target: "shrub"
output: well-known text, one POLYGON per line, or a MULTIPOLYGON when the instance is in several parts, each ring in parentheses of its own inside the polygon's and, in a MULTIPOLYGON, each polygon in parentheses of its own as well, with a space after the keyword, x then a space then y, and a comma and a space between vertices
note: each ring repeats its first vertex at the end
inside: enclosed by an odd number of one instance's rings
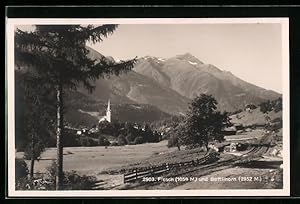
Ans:
MULTIPOLYGON (((69 172, 64 172, 64 177, 63 181, 64 185, 63 189, 66 190, 91 190, 95 184, 97 179, 96 178, 95 176, 79 175, 76 171, 73 171, 69 172)), ((53 185, 48 185, 47 188, 47 190, 53 190, 55 189, 56 169, 57 165, 56 162, 53 162, 51 166, 47 167, 48 179, 49 177, 50 183, 53 185)))
POLYGON ((134 135, 130 134, 125 137, 125 138, 127 142, 127 144, 135 143, 134 142, 135 138, 134 135))
POLYGON ((18 190, 28 190, 32 188, 32 184, 31 186, 32 180, 31 182, 30 178, 26 178, 27 177, 23 178, 20 178, 15 180, 16 184, 15 189, 18 190))
POLYGON ((167 148, 168 146, 168 148, 173 147, 177 147, 178 149, 179 150, 180 150, 180 146, 178 137, 174 136, 171 136, 168 140, 167 148))
POLYGON ((266 113, 272 111, 272 106, 270 100, 263 102, 260 104, 259 103, 260 109, 260 110, 262 113, 266 113))
POLYGON ((83 146, 96 146, 98 145, 98 141, 93 139, 94 138, 92 138, 85 136, 83 137, 81 137, 80 140, 80 145, 83 146))
POLYGON ((142 137, 138 136, 140 137, 136 137, 133 143, 136 144, 142 144, 144 140, 143 137, 142 137))
POLYGON ((80 146, 80 136, 75 133, 77 132, 73 131, 73 132, 69 130, 66 130, 64 134, 63 141, 64 147, 75 147, 80 146))
POLYGON ((125 137, 122 135, 121 134, 118 138, 118 145, 122 146, 127 144, 125 137))
POLYGON ((30 182, 31 181, 27 178, 29 170, 28 169, 27 165, 23 159, 15 159, 15 185, 16 190, 24 190, 28 189, 27 186, 30 182))
POLYGON ((253 104, 247 104, 245 108, 247 108, 252 109, 252 110, 257 108, 258 107, 253 104))
POLYGON ((26 178, 29 172, 26 162, 22 159, 15 159, 15 178, 17 179, 26 178))
POLYGON ((118 142, 113 142, 109 145, 112 146, 118 146, 119 145, 118 142))
POLYGON ((95 176, 90 176, 82 175, 82 176, 76 173, 76 171, 73 171, 69 172, 65 172, 64 175, 64 190, 92 190, 97 180, 95 176))
POLYGON ((46 166, 47 174, 48 178, 52 181, 55 181, 56 177, 56 172, 57 164, 54 160, 51 165, 47 167, 46 166))
POLYGON ((153 131, 155 132, 151 135, 153 136, 149 138, 148 142, 155 143, 159 142, 160 140, 160 135, 157 131, 153 131))
POLYGON ((110 143, 107 139, 107 138, 103 136, 99 136, 98 141, 98 145, 101 146, 109 146, 110 144, 110 143))

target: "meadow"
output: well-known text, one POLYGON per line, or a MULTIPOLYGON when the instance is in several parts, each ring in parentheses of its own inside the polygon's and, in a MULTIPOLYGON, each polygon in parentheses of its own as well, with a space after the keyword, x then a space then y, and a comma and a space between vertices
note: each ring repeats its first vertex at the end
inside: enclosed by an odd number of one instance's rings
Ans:
POLYGON ((231 141, 246 140, 259 139, 263 136, 264 132, 264 130, 262 129, 254 129, 252 130, 247 132, 239 133, 235 134, 237 135, 232 135, 226 136, 224 137, 226 141, 231 141))
MULTIPOLYGON (((64 147, 64 171, 69 171, 73 170, 81 174, 92 175, 96 175, 105 170, 124 166, 145 160, 153 155, 164 154, 178 150, 177 147, 171 148, 167 148, 167 141, 165 140, 158 143, 149 143, 137 145, 114 146, 110 146, 106 148, 104 146, 88 147, 64 147)), ((43 173, 46 172, 46 168, 51 165, 56 158, 56 148, 49 148, 44 152, 42 154, 40 160, 35 163, 35 172, 43 173)), ((17 158, 23 158, 23 152, 17 152, 16 155, 17 158)), ((30 161, 26 161, 28 166, 30 166, 30 161)))
MULTIPOLYGON (((164 140, 158 143, 148 143, 136 145, 114 146, 110 146, 106 148, 104 146, 86 147, 64 147, 64 165, 63 167, 64 171, 75 171, 79 174, 84 175, 96 176, 99 184, 97 184, 100 188, 107 189, 111 189, 117 186, 122 186, 122 173, 130 169, 143 167, 158 166, 167 163, 174 163, 188 161, 203 157, 206 152, 199 148, 188 150, 183 147, 178 151, 177 147, 167 148, 167 140, 164 140)), ((56 158, 56 148, 49 148, 41 155, 41 159, 35 163, 35 173, 45 173, 47 169, 56 158)), ((238 135, 227 136, 224 138, 230 142, 236 140, 243 139, 247 140, 256 138, 257 139, 261 137, 264 132, 261 130, 257 129, 250 132, 246 132, 238 135)), ((16 152, 16 158, 23 158, 23 152, 16 152)), ((228 156, 232 158, 232 155, 228 155, 222 154, 225 160, 228 156)), ((26 161, 27 165, 30 166, 30 161, 26 161)), ((197 171, 198 167, 194 169, 197 171)), ((203 168, 201 171, 203 174, 203 168)), ((215 171, 219 171, 216 168, 215 171)), ((193 188, 191 185, 189 188, 193 188)))
MULTIPOLYGON (((175 162, 181 162, 186 160, 190 160, 203 155, 203 153, 198 150, 184 150, 183 146, 181 151, 177 151, 177 147, 167 148, 167 140, 164 140, 158 143, 148 143, 136 145, 114 146, 110 146, 106 148, 104 146, 86 147, 64 147, 64 171, 69 171, 74 170, 80 174, 95 175, 106 172, 116 172, 124 168, 128 167, 128 168, 144 166, 159 165, 166 162, 170 163, 175 162)), ((40 160, 35 162, 35 173, 45 173, 47 167, 51 166, 52 162, 56 160, 56 148, 47 148, 42 154, 40 160)), ((263 135, 262 130, 254 130, 252 131, 237 135, 227 136, 224 138, 229 141, 242 139, 259 138, 263 135)), ((23 152, 16 152, 16 158, 23 158, 23 152)), ((26 161, 28 166, 30 166, 30 161, 26 161)))

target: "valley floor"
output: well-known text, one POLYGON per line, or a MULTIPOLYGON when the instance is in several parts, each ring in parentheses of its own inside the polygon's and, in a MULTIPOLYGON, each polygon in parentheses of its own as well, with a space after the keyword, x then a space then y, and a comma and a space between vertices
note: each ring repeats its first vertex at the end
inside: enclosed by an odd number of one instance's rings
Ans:
MULTIPOLYGON (((221 153, 220 160, 212 164, 208 164, 200 166, 178 169, 164 175, 162 177, 174 177, 178 176, 190 178, 191 177, 197 177, 198 181, 178 182, 142 183, 140 182, 123 184, 122 172, 127 169, 153 166, 165 163, 172 163, 188 161, 203 157, 204 152, 196 149, 192 150, 184 150, 178 151, 177 147, 171 148, 167 148, 167 140, 156 143, 150 143, 137 145, 113 146, 107 148, 103 147, 68 147, 64 148, 64 171, 69 171, 73 170, 82 175, 87 175, 96 176, 98 181, 95 189, 131 189, 140 190, 149 189, 153 190, 166 189, 253 189, 267 189, 282 188, 282 169, 279 168, 282 163, 282 158, 270 157, 264 160, 259 158, 260 161, 251 166, 240 165, 235 167, 232 162, 241 159, 237 155, 221 153), (241 181, 241 176, 246 177, 251 177, 250 181, 241 181), (224 178, 214 181, 210 178, 224 178)), ((56 148, 48 148, 42 155, 40 161, 36 162, 35 168, 35 172, 44 173, 46 170, 56 158, 56 148)), ((249 134, 243 135, 242 138, 261 138, 261 131, 254 131, 249 134)), ((23 158, 23 153, 17 151, 16 158, 23 158)), ((240 136, 231 136, 226 138, 233 140, 242 137, 240 136)), ((26 161, 29 167, 29 161, 26 161)))
MULTIPOLYGON (((109 146, 107 149, 103 146, 89 147, 64 147, 64 171, 69 171, 74 170, 80 174, 93 175, 98 175, 99 173, 111 168, 116 168, 128 165, 137 162, 145 160, 155 155, 176 151, 178 148, 167 148, 167 141, 162 141, 158 143, 149 143, 137 145, 115 146, 109 146)), ((44 152, 43 152, 39 161, 35 162, 35 172, 43 173, 46 172, 46 168, 49 167, 56 158, 56 148, 49 148, 44 152)), ((16 152, 16 158, 22 158, 24 154, 23 152, 16 152)), ((26 161, 28 166, 30 166, 29 161, 26 161)))

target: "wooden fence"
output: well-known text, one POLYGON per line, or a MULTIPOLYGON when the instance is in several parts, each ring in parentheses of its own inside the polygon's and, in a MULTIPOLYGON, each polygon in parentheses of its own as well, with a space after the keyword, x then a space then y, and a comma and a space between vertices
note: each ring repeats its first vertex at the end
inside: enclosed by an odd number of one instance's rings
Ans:
POLYGON ((218 156, 217 152, 214 151, 210 153, 201 158, 194 160, 187 161, 183 162, 173 163, 170 164, 166 163, 162 165, 158 166, 145 167, 141 168, 135 168, 124 174, 123 175, 123 183, 133 182, 141 179, 145 177, 150 177, 164 173, 171 170, 171 169, 178 168, 193 166, 197 166, 205 164, 210 163, 217 160, 218 156))

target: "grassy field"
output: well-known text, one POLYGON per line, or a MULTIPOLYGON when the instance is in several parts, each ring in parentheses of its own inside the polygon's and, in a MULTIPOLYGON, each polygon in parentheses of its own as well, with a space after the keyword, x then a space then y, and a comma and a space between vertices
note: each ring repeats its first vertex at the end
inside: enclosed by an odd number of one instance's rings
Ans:
MULTIPOLYGON (((177 148, 167 148, 167 141, 162 141, 158 143, 151 143, 136 145, 117 146, 113 146, 106 148, 101 146, 93 147, 64 147, 64 171, 69 171, 74 170, 81 174, 92 175, 96 175, 103 171, 107 169, 120 167, 142 161, 154 155, 163 154, 177 150, 177 148)), ((53 161, 55 161, 56 155, 56 148, 48 148, 42 155, 40 161, 35 163, 35 172, 39 172, 42 173, 46 171, 46 167, 50 166, 53 161)), ((15 154, 17 158, 22 158, 24 153, 19 152, 15 154)), ((26 161, 28 165, 29 165, 29 161, 26 161)))
MULTIPOLYGON (((69 171, 73 170, 81 174, 96 176, 99 183, 99 187, 105 189, 111 189, 115 186, 122 186, 122 174, 123 172, 133 168, 146 167, 160 165, 166 163, 172 163, 188 161, 203 157, 205 153, 199 148, 187 150, 183 147, 179 152, 177 147, 169 148, 167 146, 167 139, 158 143, 149 143, 137 145, 115 146, 111 146, 107 148, 101 146, 93 147, 64 147, 64 171, 69 171)), ((35 172, 45 173, 47 169, 56 158, 56 148, 49 148, 41 155, 41 160, 35 163, 35 172)), ((219 167, 210 169, 208 168, 191 167, 188 169, 182 169, 172 173, 190 176, 195 175, 199 177, 219 171, 225 170, 227 167, 222 165, 219 167), (187 172, 192 171, 191 174, 187 172)), ((242 138, 246 139, 251 138, 259 138, 264 134, 260 129, 238 135, 226 136, 226 139, 238 139, 242 138)), ((160 186, 154 185, 153 188, 170 189, 177 187, 163 182, 160 186)), ((219 162, 227 161, 235 157, 235 156, 228 154, 222 154, 222 158, 219 162)), ((199 188, 200 182, 196 184, 186 184, 187 186, 178 187, 179 188, 186 188, 190 189, 199 188)), ((236 173, 236 169, 231 169, 231 171, 225 171, 221 174, 226 178, 227 172, 236 173)), ((16 158, 23 158, 23 152, 16 152, 16 158)), ((218 184, 219 185, 227 188, 226 183, 218 184)), ((259 184, 254 184, 254 186, 261 185, 265 188, 266 186, 261 183, 259 184)), ((253 174, 259 173, 260 171, 253 172, 253 174)), ((207 182, 206 186, 212 185, 207 182)), ((28 165, 30 161, 26 161, 28 165)), ((239 188, 238 184, 235 188, 239 188)), ((252 188, 248 186, 242 186, 245 187, 252 188)), ((146 187, 151 189, 151 186, 146 187)), ((238 172, 237 175, 242 172, 238 172)))
POLYGON ((160 166, 166 164, 164 163, 173 164, 171 163, 185 162, 202 158, 206 152, 199 148, 195 148, 197 149, 192 149, 190 150, 186 149, 179 150, 181 151, 176 150, 171 152, 167 152, 159 154, 155 154, 152 156, 144 160, 141 160, 137 162, 129 164, 119 167, 113 167, 101 173, 118 174, 123 173, 130 169, 155 166, 160 166))
MULTIPOLYGON (((109 172, 117 172, 125 168, 159 165, 163 163, 181 162, 190 160, 201 157, 204 153, 199 151, 199 149, 193 150, 184 150, 183 146, 181 151, 177 151, 177 147, 169 148, 167 146, 167 139, 158 143, 149 143, 137 145, 115 146, 111 146, 106 149, 102 146, 90 147, 64 147, 64 171, 69 171, 74 170, 81 174, 92 175, 96 175, 102 172, 108 171, 109 172)), ((39 172, 41 173, 46 172, 46 168, 56 159, 56 148, 49 148, 41 155, 41 160, 35 163, 35 172, 39 172)), ((262 130, 254 130, 251 132, 247 132, 239 135, 227 136, 224 138, 231 140, 243 138, 258 138, 262 136, 262 130)), ((23 153, 18 151, 15 156, 18 158, 23 158, 23 153)), ((29 166, 29 161, 26 162, 29 166)))
MULTIPOLYGON (((252 112, 244 111, 240 113, 230 116, 231 120, 231 122, 235 124, 236 123, 243 124, 244 126, 259 125, 264 125, 266 122, 265 116, 260 110, 260 108, 255 108, 257 109, 252 110, 252 112)), ((276 119, 274 118, 278 118, 282 119, 282 111, 276 112, 272 111, 267 114, 270 118, 272 120, 276 119)))
POLYGON ((255 139, 255 138, 258 139, 262 137, 264 133, 264 130, 262 129, 254 129, 250 132, 246 132, 234 135, 226 136, 224 137, 226 141, 240 140, 255 139))

